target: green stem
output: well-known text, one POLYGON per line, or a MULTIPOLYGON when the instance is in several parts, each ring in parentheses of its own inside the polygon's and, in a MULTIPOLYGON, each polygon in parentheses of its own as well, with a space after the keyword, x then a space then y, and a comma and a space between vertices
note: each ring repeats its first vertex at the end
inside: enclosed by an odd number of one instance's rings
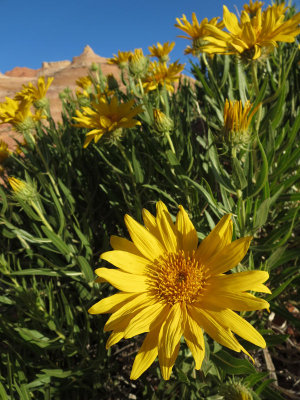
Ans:
POLYGON ((171 150, 174 154, 176 154, 174 146, 171 138, 170 135, 169 131, 168 131, 166 132, 165 133, 165 134, 169 143, 171 150))
POLYGON ((145 94, 144 91, 142 83, 141 78, 138 78, 139 85, 142 97, 143 95, 143 98, 145 94))
POLYGON ((36 143, 36 150, 41 159, 42 162, 46 170, 48 176, 54 188, 56 194, 61 204, 62 205, 63 205, 63 201, 62 201, 60 193, 57 185, 51 174, 47 163, 41 151, 37 142, 36 143))
POLYGON ((128 158, 124 149, 121 143, 120 142, 116 142, 118 143, 116 144, 120 152, 126 163, 129 170, 132 183, 135 192, 137 207, 137 215, 139 218, 142 208, 141 201, 139 193, 137 189, 136 181, 134 171, 131 162, 128 158))
POLYGON ((52 228, 45 218, 40 208, 36 203, 37 202, 31 201, 31 203, 30 203, 32 207, 36 212, 37 213, 41 220, 48 229, 53 232, 53 230, 52 228))
MULTIPOLYGON (((254 87, 256 97, 260 96, 259 95, 259 85, 257 75, 257 63, 256 61, 252 61, 251 66, 251 70, 254 87)), ((259 132, 259 128, 261 120, 262 114, 262 107, 261 103, 256 114, 255 129, 258 135, 259 132)))

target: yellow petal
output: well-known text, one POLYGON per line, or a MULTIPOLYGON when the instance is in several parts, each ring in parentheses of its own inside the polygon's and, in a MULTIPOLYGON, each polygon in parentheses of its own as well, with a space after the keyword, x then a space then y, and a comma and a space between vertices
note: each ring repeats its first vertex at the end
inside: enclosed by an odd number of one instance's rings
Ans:
POLYGON ((183 317, 183 312, 182 307, 186 307, 179 303, 175 303, 172 307, 166 320, 160 332, 159 339, 159 343, 158 354, 160 367, 162 375, 165 380, 168 380, 171 374, 173 366, 175 362, 179 349, 180 339, 183 334, 184 330, 185 321, 183 317))
POLYGON ((92 306, 88 311, 91 315, 92 314, 113 313, 119 308, 126 303, 132 298, 137 296, 131 293, 125 293, 121 292, 106 298, 104 298, 92 306))
POLYGON ((198 240, 197 233, 188 215, 182 206, 180 205, 176 220, 176 227, 180 235, 181 248, 187 252, 191 252, 197 249, 198 240))
POLYGON ((139 378, 144 371, 149 368, 156 358, 158 353, 158 338, 161 327, 159 325, 149 332, 146 337, 140 349, 135 358, 130 377, 130 379, 134 380, 139 378))
POLYGON ((203 335, 202 330, 198 323, 189 315, 187 315, 186 323, 184 333, 184 338, 192 354, 195 361, 195 369, 198 370, 200 369, 205 355, 205 347, 203 335))
POLYGON ((157 204, 157 215, 156 219, 157 223, 161 236, 163 242, 167 251, 175 254, 178 250, 178 242, 177 233, 175 227, 173 223, 170 215, 166 207, 163 202, 159 201, 157 204))
POLYGON ((136 255, 140 256, 142 255, 138 249, 136 247, 133 242, 130 241, 124 238, 112 235, 110 239, 110 243, 113 249, 116 250, 126 251, 130 253, 136 254, 136 255))
POLYGON ((246 292, 242 293, 226 292, 220 292, 222 291, 215 292, 207 292, 205 296, 201 299, 201 305, 205 308, 213 309, 218 308, 220 309, 229 308, 236 311, 251 311, 263 309, 269 309, 269 304, 266 300, 256 297, 251 294, 246 292))
POLYGON ((209 291, 216 292, 214 291, 231 292, 242 292, 250 290, 258 292, 271 293, 269 289, 265 285, 261 284, 266 281, 269 277, 269 273, 266 271, 258 271, 255 270, 251 271, 244 271, 239 273, 235 273, 226 275, 222 275, 214 276, 206 282, 209 286, 209 291))
POLYGON ((148 290, 147 277, 142 275, 129 274, 125 272, 120 271, 116 269, 98 268, 95 272, 99 277, 104 279, 112 285, 118 289, 125 292, 144 292, 148 290))
POLYGON ((256 329, 248 322, 240 316, 231 310, 223 310, 221 311, 209 311, 210 315, 218 320, 223 326, 227 327, 241 337, 246 340, 260 347, 264 348, 266 347, 266 343, 264 339, 256 329))
POLYGON ((205 261, 209 259, 217 253, 221 251, 224 247, 231 243, 232 235, 232 225, 231 214, 223 216, 219 222, 215 227, 209 234, 201 243, 198 248, 196 252, 196 258, 205 261))
POLYGON ((150 264, 149 260, 143 257, 138 256, 134 254, 123 251, 114 250, 101 254, 100 258, 109 262, 115 266, 123 271, 130 273, 139 275, 143 275, 146 267, 150 264))
POLYGON ((232 333, 227 327, 227 329, 220 324, 217 318, 213 317, 208 310, 201 309, 194 306, 188 306, 188 311, 191 316, 203 329, 212 339, 225 346, 235 351, 240 352, 241 346, 235 338, 232 333))
POLYGON ((109 337, 106 343, 106 349, 108 349, 112 346, 120 341, 124 336, 124 332, 122 331, 120 332, 112 332, 109 337))
POLYGON ((235 14, 230 12, 226 6, 223 6, 223 21, 228 31, 233 33, 235 35, 240 35, 241 31, 238 20, 235 14))
POLYGON ((161 325, 165 319, 167 315, 169 308, 168 306, 165 306, 160 303, 156 303, 148 306, 143 309, 133 318, 131 320, 128 326, 125 331, 124 337, 127 339, 145 332, 149 332, 151 330, 157 325, 161 325))
POLYGON ((142 213, 144 224, 149 231, 157 238, 160 238, 160 234, 157 226, 156 219, 148 210, 144 209, 143 208, 142 213))
POLYGON ((241 262, 248 250, 252 237, 249 236, 236 240, 223 248, 222 250, 217 252, 215 256, 211 257, 206 265, 209 268, 212 275, 215 275, 223 273, 235 267, 241 262))
POLYGON ((131 318, 126 324, 126 328, 130 321, 134 316, 149 305, 153 304, 153 299, 149 298, 148 293, 142 293, 136 295, 130 299, 113 313, 105 324, 104 331, 116 330, 120 330, 120 326, 123 330, 124 326, 123 321, 128 315, 131 315, 131 318))
POLYGON ((144 227, 128 215, 125 215, 125 222, 128 229, 130 235, 135 245, 142 254, 151 261, 153 261, 157 258, 165 253, 165 249, 158 239, 153 235, 144 227))

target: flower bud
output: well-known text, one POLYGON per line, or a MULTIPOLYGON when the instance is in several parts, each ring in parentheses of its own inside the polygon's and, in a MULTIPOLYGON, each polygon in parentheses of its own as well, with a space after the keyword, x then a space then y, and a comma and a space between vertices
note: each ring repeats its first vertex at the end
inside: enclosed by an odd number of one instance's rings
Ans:
POLYGON ((153 112, 155 129, 159 132, 162 133, 168 132, 172 130, 173 130, 174 126, 173 120, 158 109, 154 109, 153 112))
POLYGON ((130 55, 129 60, 129 72, 134 76, 138 78, 142 77, 146 73, 149 63, 149 58, 144 56, 143 54, 143 50, 141 49, 135 49, 134 53, 130 55))

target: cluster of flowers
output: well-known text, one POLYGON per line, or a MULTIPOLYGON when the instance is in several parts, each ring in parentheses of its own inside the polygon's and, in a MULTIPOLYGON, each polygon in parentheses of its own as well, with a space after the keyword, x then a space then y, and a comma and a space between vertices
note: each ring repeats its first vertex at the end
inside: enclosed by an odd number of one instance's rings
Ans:
POLYGON ((116 55, 108 61, 111 64, 117 65, 121 70, 128 69, 129 73, 136 78, 140 78, 145 92, 152 91, 164 87, 170 92, 174 92, 174 83, 179 82, 180 74, 184 68, 184 64, 179 64, 177 61, 168 65, 169 59, 169 54, 172 50, 175 44, 174 42, 171 43, 167 42, 163 44, 158 43, 149 48, 150 53, 149 57, 144 55, 142 49, 136 49, 132 52, 128 51, 124 52, 118 51, 118 55, 116 55), (159 61, 150 61, 151 57, 156 57, 159 61))
MULTIPOLYGON (((134 107, 134 99, 120 104, 117 96, 113 90, 118 87, 118 83, 112 75, 107 76, 107 87, 102 91, 99 85, 95 85, 97 95, 92 95, 91 90, 93 82, 90 76, 83 77, 77 80, 77 84, 81 90, 77 91, 77 97, 89 97, 91 100, 88 105, 83 106, 81 110, 76 110, 75 126, 89 129, 84 144, 86 148, 93 139, 96 144, 105 133, 106 139, 112 141, 119 138, 124 128, 131 128, 141 123, 133 118, 142 111, 142 105, 134 107)), ((135 81, 141 85, 143 94, 164 87, 170 92, 174 92, 174 83, 178 82, 180 78, 180 74, 185 66, 177 62, 167 65, 169 59, 169 55, 175 44, 167 42, 163 44, 157 43, 157 46, 149 47, 150 57, 157 57, 158 61, 150 62, 149 56, 144 56, 142 49, 135 49, 134 52, 124 52, 118 51, 119 54, 108 60, 108 63, 118 66, 123 72, 126 71, 135 81)), ((162 127, 162 121, 168 121, 168 127, 172 126, 171 122, 160 110, 156 110, 154 117, 158 122, 159 132, 162 127)))
POLYGON ((34 127, 34 122, 39 121, 45 117, 44 112, 48 104, 48 102, 45 96, 49 87, 54 79, 49 77, 46 82, 44 77, 39 77, 36 88, 30 81, 27 85, 23 85, 23 89, 15 95, 13 99, 6 97, 6 101, 0 104, 0 124, 10 123, 16 131, 23 132, 34 127), (34 106, 35 112, 32 114, 32 106, 34 106))
POLYGON ((208 22, 207 18, 200 23, 200 25, 194 12, 192 16, 192 24, 188 21, 185 15, 180 19, 176 19, 178 24, 174 25, 189 35, 180 37, 192 40, 192 46, 188 46, 184 53, 196 55, 202 52, 210 54, 230 54, 237 55, 246 61, 259 59, 269 54, 277 46, 277 42, 294 42, 296 37, 300 32, 299 24, 300 22, 300 12, 287 20, 285 14, 288 8, 282 3, 278 5, 273 5, 262 11, 263 3, 258 1, 253 2, 250 0, 250 4, 245 4, 239 20, 235 14, 230 12, 226 6, 223 6, 223 21, 219 22, 217 17, 208 22))
MULTIPOLYGON (((13 99, 8 97, 7 96, 5 102, 0 103, 0 125, 8 123, 17 131, 21 133, 29 133, 35 127, 35 123, 46 117, 45 114, 45 110, 48 105, 48 101, 45 96, 49 87, 54 79, 52 78, 48 78, 46 83, 44 77, 39 77, 36 88, 30 81, 27 85, 23 85, 23 89, 15 95, 13 99), (32 111, 32 105, 34 108, 34 114, 32 111)), ((8 158, 11 153, 6 142, 0 140, 0 174, 4 170, 3 165, 4 161, 8 158)))

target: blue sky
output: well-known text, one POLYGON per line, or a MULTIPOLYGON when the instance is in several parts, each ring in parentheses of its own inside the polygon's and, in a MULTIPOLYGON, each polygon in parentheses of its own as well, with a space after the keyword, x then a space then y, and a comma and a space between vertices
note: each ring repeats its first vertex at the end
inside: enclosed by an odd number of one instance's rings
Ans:
MULTIPOLYGON (((246 0, 229 0, 225 1, 213 0, 150 0, 146 1, 138 0, 51 0, 0 0, 1 12, 1 27, 2 31, 0 69, 3 73, 17 66, 24 66, 35 69, 40 68, 43 61, 72 60, 72 57, 81 54, 85 45, 89 44, 98 55, 105 57, 110 57, 119 50, 132 50, 136 48, 143 48, 144 52, 148 52, 147 48, 158 42, 175 41, 176 45, 172 53, 172 62, 179 58, 181 62, 187 62, 187 58, 183 53, 188 41, 177 37, 181 31, 173 26, 177 17, 181 17, 184 12, 190 21, 193 10, 200 21, 206 17, 210 19, 216 16, 222 17, 222 5, 226 4, 231 11, 235 10, 234 6, 241 10, 246 0)), ((300 9, 300 0, 296 0, 294 4, 300 9)), ((269 0, 264 3, 269 4, 269 0)))

